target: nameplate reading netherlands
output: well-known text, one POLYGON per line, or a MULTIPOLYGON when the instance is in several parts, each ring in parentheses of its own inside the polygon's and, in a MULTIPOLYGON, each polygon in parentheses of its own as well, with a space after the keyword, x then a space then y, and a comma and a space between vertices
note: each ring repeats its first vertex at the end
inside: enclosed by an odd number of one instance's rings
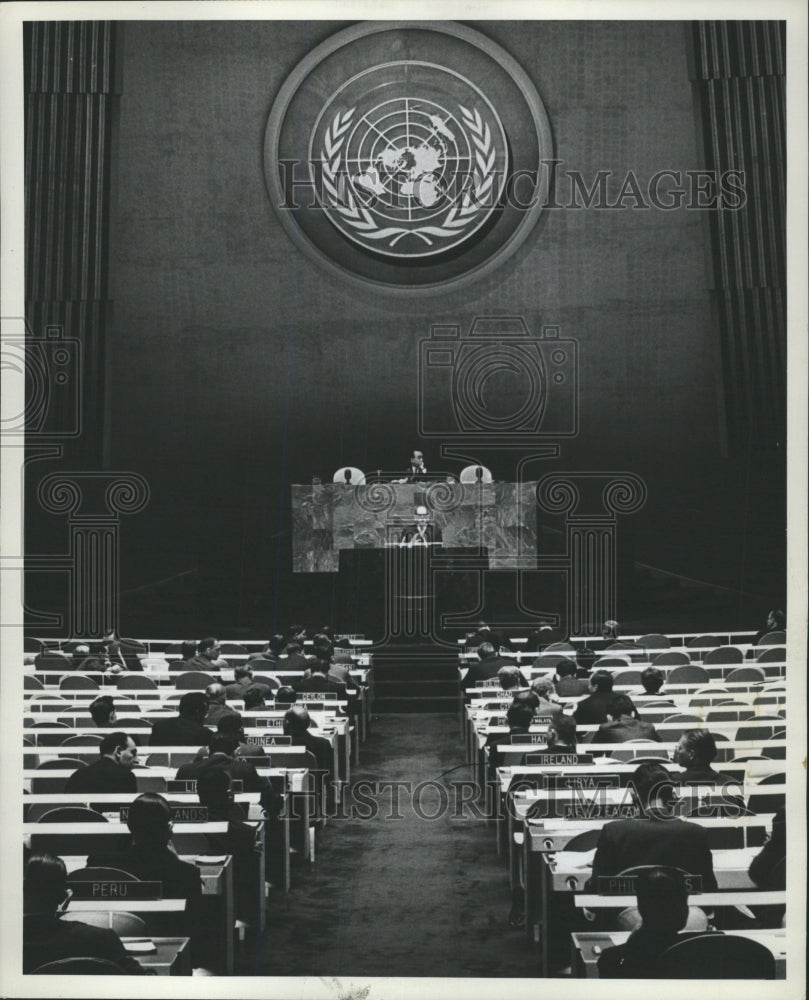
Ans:
MULTIPOLYGON (((208 822, 208 806, 194 805, 183 806, 179 805, 170 806, 170 818, 172 822, 193 823, 201 823, 208 822)), ((120 811, 120 821, 127 824, 129 814, 130 806, 123 806, 120 811)))

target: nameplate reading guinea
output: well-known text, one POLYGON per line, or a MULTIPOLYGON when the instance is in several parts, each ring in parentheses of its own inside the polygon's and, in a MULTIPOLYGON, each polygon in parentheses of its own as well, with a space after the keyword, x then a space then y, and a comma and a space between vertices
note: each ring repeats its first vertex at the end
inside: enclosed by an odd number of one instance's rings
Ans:
MULTIPOLYGON (((170 818, 172 822, 193 823, 199 823, 208 822, 208 807, 199 805, 172 805, 170 808, 170 818)), ((125 805, 120 811, 120 821, 127 824, 130 807, 125 805)))
POLYGON ((562 766, 584 764, 593 764, 594 760, 591 754, 548 752, 540 753, 539 752, 526 755, 524 764, 528 766, 562 766))
POLYGON ((641 809, 635 804, 594 802, 576 802, 564 803, 560 813, 563 818, 584 820, 595 819, 605 819, 609 820, 637 818, 641 817, 641 809))
MULTIPOLYGON (((636 895, 638 877, 630 875, 621 875, 617 876, 599 876, 596 880, 596 891, 598 895, 636 895)), ((683 883, 689 895, 702 893, 702 876, 697 874, 682 875, 683 883)))
POLYGON ((259 746, 289 746, 293 743, 291 736, 277 735, 273 733, 256 735, 248 735, 246 738, 248 745, 259 746))
POLYGON ((74 900, 156 900, 162 898, 162 883, 157 881, 128 881, 94 880, 92 881, 70 881, 69 886, 74 900))

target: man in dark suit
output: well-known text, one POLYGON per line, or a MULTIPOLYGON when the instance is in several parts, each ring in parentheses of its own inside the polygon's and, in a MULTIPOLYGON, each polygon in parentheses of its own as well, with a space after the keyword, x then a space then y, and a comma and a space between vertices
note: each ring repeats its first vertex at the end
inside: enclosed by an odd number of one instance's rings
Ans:
MULTIPOLYGON (((525 701, 515 701, 508 710, 506 716, 506 721, 509 728, 509 736, 529 733, 531 723, 534 716, 533 706, 525 701)), ((489 767, 492 773, 502 765, 502 756, 497 749, 497 745, 507 743, 503 733, 493 733, 488 735, 484 745, 488 752, 489 767)))
POLYGON ((197 656, 197 642, 194 640, 188 640, 181 643, 181 653, 180 658, 169 660, 169 671, 186 671, 196 669, 190 666, 191 661, 197 656))
MULTIPOLYGON (((605 670, 598 670, 593 673, 589 682, 590 696, 579 703, 574 713, 575 718, 578 725, 600 725, 607 722, 608 708, 612 698, 613 675, 605 670)), ((631 710, 635 712, 634 703, 631 710)))
POLYGON ((546 716, 552 718, 556 718, 562 714, 562 705, 555 700, 556 696, 554 683, 550 677, 538 677, 531 683, 531 689, 537 694, 539 701, 535 714, 541 716, 546 716))
POLYGON ((311 668, 312 664, 312 660, 304 655, 302 644, 295 639, 286 645, 283 652, 278 658, 276 665, 276 669, 280 671, 302 671, 311 668))
POLYGON ((431 520, 427 507, 418 505, 415 509, 415 523, 403 530, 400 542, 401 547, 410 547, 427 546, 442 542, 442 531, 431 520))
POLYGON ((577 668, 576 663, 566 658, 561 658, 556 665, 556 671, 555 688, 557 696, 561 698, 568 697, 577 697, 591 692, 590 681, 576 676, 577 668))
POLYGON ((254 679, 253 669, 261 669, 262 661, 265 669, 271 669, 274 663, 267 660, 263 661, 257 659, 250 660, 244 664, 237 665, 234 669, 234 681, 225 686, 226 700, 243 700, 246 690, 252 686, 259 685, 270 691, 278 688, 278 682, 272 678, 263 676, 254 679))
POLYGON ((48 854, 34 854, 27 860, 24 871, 23 894, 24 909, 23 924, 23 973, 28 974, 48 963, 69 958, 96 958, 114 963, 125 975, 145 975, 154 973, 143 968, 134 958, 127 954, 119 937, 113 930, 93 926, 77 921, 59 919, 68 908, 72 893, 67 885, 66 867, 61 858, 48 854))
POLYGON ((639 875, 636 892, 638 910, 642 919, 642 926, 632 932, 624 944, 605 949, 598 961, 599 978, 653 979, 659 976, 659 961, 664 951, 677 942, 678 934, 688 921, 688 893, 683 878, 662 868, 653 868, 639 875))
POLYGON ((677 775, 679 781, 687 783, 692 782, 713 784, 720 783, 726 779, 710 766, 718 754, 714 735, 707 729, 692 729, 683 734, 674 750, 673 761, 685 770, 677 775))
POLYGON ((333 691, 337 694, 338 700, 344 700, 348 701, 349 697, 346 685, 338 680, 333 680, 328 677, 329 665, 327 661, 314 658, 308 664, 311 670, 311 675, 295 681, 293 685, 294 689, 300 694, 307 692, 333 691))
POLYGON ((333 764, 333 752, 331 743, 327 739, 315 735, 310 732, 311 718, 306 708, 296 706, 287 710, 284 716, 283 726, 285 735, 291 736, 293 745, 298 746, 303 746, 316 757, 319 769, 328 772, 327 777, 330 781, 333 764))
POLYGON ((477 681, 496 677, 502 666, 515 666, 515 660, 499 655, 492 643, 484 642, 477 650, 479 661, 471 664, 461 684, 462 690, 466 692, 475 687, 477 681))
POLYGON ((114 705, 114 701, 112 697, 108 695, 101 695, 92 702, 89 706, 89 711, 95 726, 99 728, 105 728, 114 726, 117 722, 117 717, 114 705))
POLYGON ((227 770, 232 780, 240 780, 245 791, 266 791, 268 782, 257 773, 253 759, 244 759, 238 756, 239 738, 218 734, 212 738, 209 752, 201 751, 193 761, 180 765, 176 773, 177 780, 199 780, 201 775, 212 769, 227 770))
POLYGON ((122 850, 106 853, 103 849, 92 853, 88 858, 88 867, 115 867, 127 872, 144 881, 161 881, 163 897, 182 898, 191 901, 199 900, 202 890, 200 873, 194 865, 183 861, 170 848, 172 828, 169 805, 164 797, 156 793, 145 793, 132 802, 128 812, 127 825, 132 836, 132 843, 122 850))
POLYGON ((641 721, 631 700, 627 695, 613 693, 607 705, 607 722, 602 724, 592 740, 594 744, 605 743, 622 743, 636 739, 646 739, 660 742, 660 738, 654 726, 650 723, 641 721))
POLYGON ((563 713, 553 718, 549 727, 547 748, 548 752, 569 753, 577 753, 577 733, 575 720, 570 716, 563 713))
POLYGON ((66 793, 80 793, 93 792, 98 793, 137 792, 137 782, 132 770, 137 762, 138 750, 133 740, 123 732, 114 732, 104 737, 99 747, 100 758, 92 764, 78 768, 67 780, 64 789, 66 793))
POLYGON ((475 632, 467 636, 465 646, 469 649, 477 649, 484 643, 490 643, 498 652, 502 649, 511 650, 511 644, 509 640, 501 630, 497 629, 492 629, 485 621, 479 621, 475 632))
POLYGON ((185 670, 192 671, 218 672, 223 669, 228 669, 228 662, 220 656, 221 647, 217 638, 207 637, 199 641, 197 655, 187 662, 185 670))
POLYGON ((647 763, 637 766, 632 783, 643 814, 642 818, 619 820, 607 823, 601 830, 593 863, 592 877, 587 887, 595 887, 598 876, 615 875, 634 867, 648 865, 660 865, 679 868, 688 873, 703 876, 703 891, 715 891, 717 887, 706 829, 698 824, 686 822, 675 817, 674 813, 676 805, 675 780, 663 766, 655 763, 647 763))
POLYGON ((226 691, 224 685, 218 682, 214 682, 205 689, 205 693, 208 703, 208 709, 203 723, 208 726, 216 726, 221 717, 234 711, 226 705, 226 691))
POLYGON ((214 732, 203 724, 208 708, 208 702, 204 693, 193 691, 183 695, 179 703, 179 713, 176 718, 156 720, 153 726, 150 739, 150 746, 205 746, 209 745, 214 732))

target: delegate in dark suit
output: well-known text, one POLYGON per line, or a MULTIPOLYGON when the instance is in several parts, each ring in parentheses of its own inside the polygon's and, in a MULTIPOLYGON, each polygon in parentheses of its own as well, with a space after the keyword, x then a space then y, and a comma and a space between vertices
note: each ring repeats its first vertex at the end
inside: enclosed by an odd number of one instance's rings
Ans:
POLYGON ((82 957, 104 959, 113 962, 127 975, 146 975, 150 973, 127 953, 118 935, 113 930, 92 926, 81 922, 37 914, 23 917, 23 973, 28 974, 45 964, 63 959, 82 957))
POLYGON ((150 746, 192 746, 196 747, 208 745, 215 734, 211 729, 201 723, 179 718, 158 720, 154 723, 150 739, 150 746))
POLYGON ((623 717, 623 718, 602 724, 596 734, 592 742, 596 744, 605 743, 621 743, 636 739, 646 739, 660 742, 660 737, 653 725, 636 719, 623 717))
POLYGON ((70 775, 65 784, 65 793, 114 793, 121 792, 126 793, 137 792, 137 781, 131 769, 116 763, 108 757, 104 756, 92 764, 79 768, 70 775))
POLYGON ((475 687, 477 681, 486 680, 496 677, 501 667, 506 666, 515 666, 515 660, 498 655, 493 646, 485 642, 478 650, 479 662, 472 662, 461 684, 462 690, 466 692, 475 687))

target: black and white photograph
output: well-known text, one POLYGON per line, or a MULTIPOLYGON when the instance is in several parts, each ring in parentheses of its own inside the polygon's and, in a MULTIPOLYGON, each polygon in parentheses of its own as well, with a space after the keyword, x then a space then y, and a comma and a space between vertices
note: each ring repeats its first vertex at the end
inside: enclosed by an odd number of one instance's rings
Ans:
POLYGON ((330 3, 8 3, 0 10, 2 249, 0 476, 2 966, 0 996, 179 996, 338 1000, 537 996, 549 979, 560 997, 682 995, 685 989, 797 1000, 805 994, 807 555, 807 13, 802 3, 330 3))

